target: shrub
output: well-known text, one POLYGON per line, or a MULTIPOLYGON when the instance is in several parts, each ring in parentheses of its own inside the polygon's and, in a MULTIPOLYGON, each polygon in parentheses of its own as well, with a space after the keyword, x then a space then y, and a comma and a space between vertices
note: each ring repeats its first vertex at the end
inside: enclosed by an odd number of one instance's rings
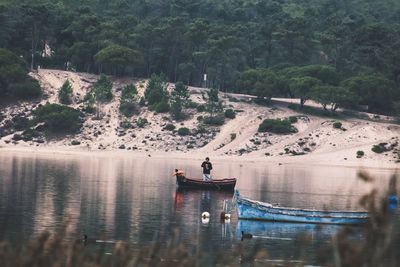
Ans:
POLYGON ((80 129, 82 125, 82 121, 80 117, 80 112, 70 107, 60 105, 56 104, 47 104, 38 108, 33 112, 35 122, 44 122, 47 128, 52 132, 65 132, 70 133, 75 132, 80 129))
POLYGON ((385 151, 384 147, 383 147, 379 145, 374 145, 371 150, 374 152, 379 154, 384 152, 385 151))
POLYGON ((164 113, 169 111, 170 110, 170 106, 167 101, 162 101, 158 103, 153 105, 152 108, 155 112, 160 113, 164 113))
POLYGON ((81 143, 81 142, 76 140, 72 140, 71 143, 71 145, 76 146, 76 145, 80 145, 81 143))
POLYGON ((31 125, 32 124, 30 120, 25 117, 21 116, 17 116, 12 119, 13 124, 13 128, 18 131, 21 131, 26 129, 30 127, 31 125))
POLYGON ((206 108, 205 105, 201 104, 202 105, 198 105, 196 108, 198 112, 205 112, 206 108))
POLYGON ((224 113, 224 114, 226 118, 234 119, 236 116, 236 114, 234 110, 232 109, 226 109, 224 113))
POLYGON ((364 156, 365 155, 364 151, 359 151, 361 150, 357 151, 357 158, 360 158, 364 156))
POLYGON ((342 125, 342 123, 337 121, 333 123, 333 128, 337 129, 341 129, 342 125))
POLYGON ((32 129, 29 129, 25 130, 22 134, 22 139, 25 141, 31 141, 33 138, 41 136, 39 135, 41 134, 37 131, 32 129))
POLYGON ((237 136, 236 133, 232 133, 230 134, 231 140, 231 141, 235 140, 237 136))
POLYGON ((138 118, 136 124, 137 122, 137 126, 141 128, 145 128, 144 127, 148 122, 146 118, 138 118))
POLYGON ((189 99, 185 105, 186 108, 196 108, 200 105, 199 104, 189 99))
POLYGON ((258 129, 258 132, 268 132, 280 134, 286 134, 293 133, 297 131, 295 127, 292 126, 289 120, 271 119, 265 119, 260 125, 258 129))
POLYGON ((125 128, 123 129, 128 129, 132 128, 132 123, 130 121, 126 120, 125 120, 121 122, 120 123, 120 127, 125 128))
POLYGON ((298 121, 298 120, 297 116, 291 116, 287 119, 289 119, 290 123, 297 123, 298 121))
POLYGON ((211 125, 219 126, 224 124, 225 119, 223 115, 217 115, 212 117, 210 116, 204 117, 203 122, 204 124, 211 125))
POLYGON ((190 134, 190 130, 189 129, 185 127, 182 127, 178 129, 178 135, 182 136, 186 136, 190 134))
POLYGON ((201 115, 197 117, 197 121, 201 121, 205 118, 201 115))
POLYGON ((138 109, 136 101, 137 97, 137 90, 135 86, 136 85, 131 84, 123 87, 121 95, 119 111, 125 116, 128 117, 134 116, 133 115, 138 112, 139 109, 138 109))
POLYGON ((204 126, 203 124, 199 124, 197 128, 197 133, 198 133, 202 134, 207 132, 207 130, 204 126))
POLYGON ((58 93, 58 98, 60 102, 60 103, 65 104, 70 104, 71 102, 71 98, 73 90, 71 85, 69 81, 70 80, 66 80, 60 89, 58 93))
POLYGON ((164 128, 166 130, 171 131, 175 130, 176 126, 175 128, 175 125, 171 124, 167 124, 164 128))
POLYGON ((31 78, 30 78, 26 80, 27 81, 11 84, 8 88, 8 92, 10 96, 19 99, 27 99, 39 97, 41 94, 41 89, 39 83, 35 80, 31 78))

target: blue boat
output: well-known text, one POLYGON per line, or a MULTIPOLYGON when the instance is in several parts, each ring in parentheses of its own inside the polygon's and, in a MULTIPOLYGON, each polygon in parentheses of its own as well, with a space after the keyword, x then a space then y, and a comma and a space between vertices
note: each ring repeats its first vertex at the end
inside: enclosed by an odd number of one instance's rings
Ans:
POLYGON ((286 222, 307 223, 330 224, 349 224, 351 225, 365 223, 368 219, 368 212, 360 211, 335 211, 319 210, 303 209, 282 207, 271 205, 273 204, 253 200, 241 196, 236 189, 234 197, 234 200, 236 204, 238 216, 239 219, 256 220, 277 221, 286 222))

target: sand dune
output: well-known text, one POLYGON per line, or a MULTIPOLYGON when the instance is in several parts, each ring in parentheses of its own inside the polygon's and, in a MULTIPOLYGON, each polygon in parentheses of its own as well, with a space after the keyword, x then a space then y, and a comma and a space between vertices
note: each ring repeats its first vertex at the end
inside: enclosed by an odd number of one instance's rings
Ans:
MULTIPOLYGON (((171 119, 169 114, 156 114, 143 107, 139 114, 127 119, 119 114, 120 87, 130 83, 136 84, 140 96, 143 96, 147 81, 143 80, 125 78, 123 79, 114 79, 114 97, 111 102, 102 106, 102 118, 98 121, 92 116, 88 116, 80 133, 60 139, 51 139, 39 144, 34 142, 12 141, 12 134, 0 138, 1 151, 14 150, 70 151, 90 153, 101 150, 110 153, 148 155, 158 156, 169 155, 200 158, 206 155, 213 157, 288 163, 309 161, 327 164, 355 165, 397 167, 400 153, 396 145, 400 135, 400 126, 395 123, 348 118, 342 121, 344 130, 332 128, 333 119, 300 114, 288 108, 284 99, 278 99, 273 107, 260 106, 251 102, 251 96, 235 94, 219 94, 225 106, 239 111, 235 119, 227 120, 223 126, 209 128, 206 133, 195 133, 198 126, 198 116, 206 116, 206 113, 199 113, 194 109, 186 111, 189 115, 186 120, 177 122, 171 119), (256 132, 259 125, 265 118, 286 118, 290 116, 298 116, 298 122, 294 124, 299 132, 289 135, 279 135, 256 132), (174 132, 162 130, 167 123, 171 123, 178 127, 188 127, 194 133, 189 136, 180 136, 174 132), (371 151, 372 146, 381 143, 393 143, 390 151, 378 154, 371 151), (137 118, 145 118, 150 122, 143 128, 135 127, 137 118), (119 124, 124 121, 130 121, 134 126, 130 129, 123 129, 119 124), (360 158, 355 157, 360 149, 366 154, 360 158), (72 139, 81 142, 78 146, 71 146, 72 139)), ((81 107, 84 96, 98 77, 94 75, 54 70, 42 70, 31 75, 38 80, 44 89, 45 96, 39 103, 58 103, 57 92, 67 78, 71 83, 73 88, 73 108, 81 107)), ((35 103, 24 103, 3 108, 4 120, 0 125, 22 111, 32 109, 35 103)), ((203 96, 205 89, 190 87, 191 99, 198 103, 204 103, 203 96)), ((171 83, 169 89, 174 88, 171 83)))

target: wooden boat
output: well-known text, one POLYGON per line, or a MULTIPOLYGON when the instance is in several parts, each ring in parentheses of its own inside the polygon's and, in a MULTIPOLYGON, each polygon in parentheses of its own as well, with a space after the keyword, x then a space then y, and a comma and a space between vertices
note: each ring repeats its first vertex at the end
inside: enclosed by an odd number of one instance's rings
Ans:
POLYGON ((182 175, 177 175, 176 178, 177 185, 180 187, 201 189, 216 190, 233 191, 236 183, 236 178, 218 179, 213 180, 209 181, 205 181, 198 179, 196 179, 188 178, 182 175))
POLYGON ((234 197, 237 209, 238 217, 240 219, 256 220, 277 221, 285 222, 308 223, 331 224, 360 224, 366 222, 368 219, 368 212, 358 211, 335 211, 317 210, 305 209, 291 208, 275 206, 269 203, 255 201, 245 197, 240 196, 239 192, 236 190, 234 197))

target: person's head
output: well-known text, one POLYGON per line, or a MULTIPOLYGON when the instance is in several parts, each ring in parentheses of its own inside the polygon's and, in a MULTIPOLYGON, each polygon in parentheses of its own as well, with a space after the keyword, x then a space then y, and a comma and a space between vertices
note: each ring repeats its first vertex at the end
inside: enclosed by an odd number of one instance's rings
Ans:
POLYGON ((208 162, 210 160, 209 157, 207 157, 204 159, 208 162))
POLYGON ((175 169, 175 173, 178 173, 178 169, 175 169))

